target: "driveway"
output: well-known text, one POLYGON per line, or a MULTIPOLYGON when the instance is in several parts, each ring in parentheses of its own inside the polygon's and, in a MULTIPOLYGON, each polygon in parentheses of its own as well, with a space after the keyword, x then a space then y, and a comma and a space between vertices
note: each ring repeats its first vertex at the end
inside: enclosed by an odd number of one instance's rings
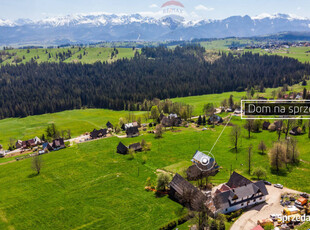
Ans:
POLYGON ((266 198, 266 203, 261 204, 254 207, 244 213, 232 226, 230 230, 250 230, 257 226, 257 222, 258 220, 262 220, 270 217, 271 214, 281 214, 282 210, 283 210, 283 206, 280 205, 281 195, 281 194, 286 192, 291 193, 300 193, 300 192, 286 188, 281 189, 275 188, 276 187, 266 185, 269 194, 266 198))

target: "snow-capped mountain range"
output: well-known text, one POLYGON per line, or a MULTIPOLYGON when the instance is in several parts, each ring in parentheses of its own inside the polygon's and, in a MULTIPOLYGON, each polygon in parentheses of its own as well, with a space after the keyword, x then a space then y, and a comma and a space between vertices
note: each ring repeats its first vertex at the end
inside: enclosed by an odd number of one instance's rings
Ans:
POLYGON ((104 41, 135 41, 139 39, 147 41, 178 40, 188 40, 196 38, 246 37, 257 36, 282 32, 293 31, 310 32, 310 19, 292 15, 282 14, 270 15, 264 14, 253 17, 245 16, 234 16, 220 20, 208 20, 190 21, 178 16, 171 15, 160 18, 156 18, 145 16, 139 14, 123 15, 100 13, 95 14, 83 15, 82 14, 57 17, 52 17, 36 21, 25 19, 19 19, 15 21, 0 19, 0 45, 10 45, 14 44, 23 45, 31 44, 52 45, 57 45, 65 43, 88 43, 104 41))

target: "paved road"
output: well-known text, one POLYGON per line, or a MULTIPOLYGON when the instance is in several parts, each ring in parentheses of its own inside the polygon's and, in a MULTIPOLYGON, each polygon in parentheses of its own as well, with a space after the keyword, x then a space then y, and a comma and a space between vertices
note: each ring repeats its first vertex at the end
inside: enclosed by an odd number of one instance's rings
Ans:
POLYGON ((266 199, 266 203, 258 205, 247 211, 234 223, 230 230, 250 230, 256 226, 258 220, 262 220, 270 217, 271 214, 281 214, 283 208, 280 204, 281 194, 286 192, 293 193, 300 193, 300 192, 286 188, 280 189, 276 188, 272 186, 267 186, 267 189, 269 194, 266 199))

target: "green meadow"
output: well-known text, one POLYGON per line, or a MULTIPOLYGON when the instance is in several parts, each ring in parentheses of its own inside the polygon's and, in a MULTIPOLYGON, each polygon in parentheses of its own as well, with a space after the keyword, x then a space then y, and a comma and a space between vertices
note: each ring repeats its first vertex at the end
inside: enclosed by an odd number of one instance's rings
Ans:
MULTIPOLYGON (((6 146, 9 144, 10 139, 19 140, 26 140, 32 138, 36 136, 41 137, 49 124, 53 123, 57 126, 59 130, 66 130, 71 129, 71 137, 76 137, 86 132, 90 132, 95 128, 97 129, 106 127, 106 123, 109 121, 113 124, 117 124, 120 117, 128 117, 129 113, 126 111, 116 111, 105 109, 83 109, 81 110, 73 110, 50 114, 31 116, 24 118, 11 118, 0 120, 0 143, 6 146)), ((143 114, 145 112, 135 112, 134 114, 138 116, 143 114)))
POLYGON ((261 49, 247 50, 244 51, 250 51, 254 53, 257 53, 271 55, 278 55, 280 56, 293 58, 297 59, 301 62, 310 62, 310 47, 291 47, 288 49, 281 49, 270 52, 261 49))
MULTIPOLYGON (((196 150, 209 151, 225 126, 217 126, 206 131, 201 131, 191 128, 176 128, 172 131, 166 131, 161 139, 155 139, 153 134, 142 132, 140 137, 128 139, 121 139, 114 137, 74 145, 66 149, 43 155, 43 167, 40 175, 36 176, 31 169, 31 159, 24 160, 0 166, 0 181, 3 192, 0 198, 0 229, 128 229, 156 229, 184 214, 185 210, 167 197, 156 197, 153 192, 144 191, 145 182, 149 176, 155 184, 157 169, 162 169, 172 172, 178 172, 184 175, 184 171, 190 164, 190 159, 196 150), (116 147, 120 140, 126 145, 137 142, 143 139, 151 144, 151 151, 136 153, 134 159, 116 153, 116 147)), ((302 162, 296 166, 289 166, 289 170, 277 175, 271 172, 267 155, 261 155, 257 149, 258 143, 263 139, 270 149, 272 142, 277 140, 277 134, 268 131, 252 134, 252 138, 248 140, 246 131, 243 129, 240 151, 236 154, 232 149, 229 134, 232 128, 228 126, 212 152, 221 168, 220 173, 210 181, 214 184, 219 184, 228 180, 231 168, 254 180, 248 173, 247 157, 248 145, 253 145, 252 167, 263 167, 269 172, 266 179, 274 183, 280 183, 290 188, 310 193, 310 185, 304 182, 310 180, 310 156, 308 147, 309 141, 307 135, 297 137, 299 143, 298 145, 302 162)), ((244 121, 237 117, 233 117, 232 122, 243 126, 244 121)))
MULTIPOLYGON (((105 109, 83 109, 81 110, 73 110, 50 114, 31 116, 24 118, 11 118, 0 120, 0 144, 7 146, 11 139, 17 140, 19 139, 23 140, 35 137, 36 136, 42 136, 49 124, 54 123, 57 125, 60 130, 64 130, 71 129, 71 137, 76 137, 86 132, 92 131, 95 128, 103 128, 108 120, 113 124, 117 124, 120 117, 128 118, 129 114, 128 111, 116 111, 105 109)), ((220 106, 220 104, 224 99, 228 99, 232 94, 235 102, 239 102, 241 98, 246 96, 246 92, 227 92, 220 94, 214 94, 176 98, 170 99, 174 102, 181 102, 192 105, 194 108, 193 115, 197 116, 202 114, 204 104, 213 103, 217 106, 220 106)), ((308 85, 304 86, 297 84, 289 88, 290 91, 301 92, 305 86, 310 91, 310 81, 308 81, 308 85)), ((279 88, 268 88, 265 93, 257 93, 256 96, 272 97, 272 91, 281 89, 279 88)), ((138 116, 142 116, 145 112, 134 112, 134 115, 138 116)))
POLYGON ((15 55, 9 58, 7 57, 2 58, 5 60, 1 63, 2 65, 9 64, 15 64, 15 59, 20 58, 22 63, 30 62, 33 58, 37 63, 48 62, 59 62, 59 59, 56 58, 56 54, 71 51, 72 55, 71 57, 65 59, 63 62, 67 63, 71 63, 78 62, 91 64, 98 61, 103 62, 103 61, 112 62, 119 59, 126 58, 130 58, 134 57, 134 53, 137 52, 131 48, 117 48, 119 53, 115 56, 111 57, 112 52, 114 52, 114 48, 102 47, 88 47, 79 49, 78 46, 74 48, 71 47, 67 48, 50 48, 44 49, 46 48, 29 49, 29 53, 26 49, 17 49, 7 50, 5 51, 15 55))

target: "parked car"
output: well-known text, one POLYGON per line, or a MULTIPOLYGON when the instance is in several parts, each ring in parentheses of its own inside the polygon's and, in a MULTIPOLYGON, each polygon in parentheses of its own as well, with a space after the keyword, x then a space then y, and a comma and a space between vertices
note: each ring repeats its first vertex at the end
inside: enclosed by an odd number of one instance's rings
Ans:
POLYGON ((309 198, 309 195, 306 193, 302 193, 299 195, 307 199, 309 198))
POLYGON ((274 187, 281 189, 283 189, 283 185, 279 184, 274 184, 274 187))
POLYGON ((267 185, 271 186, 272 184, 272 183, 268 181, 264 181, 264 184, 267 185))

